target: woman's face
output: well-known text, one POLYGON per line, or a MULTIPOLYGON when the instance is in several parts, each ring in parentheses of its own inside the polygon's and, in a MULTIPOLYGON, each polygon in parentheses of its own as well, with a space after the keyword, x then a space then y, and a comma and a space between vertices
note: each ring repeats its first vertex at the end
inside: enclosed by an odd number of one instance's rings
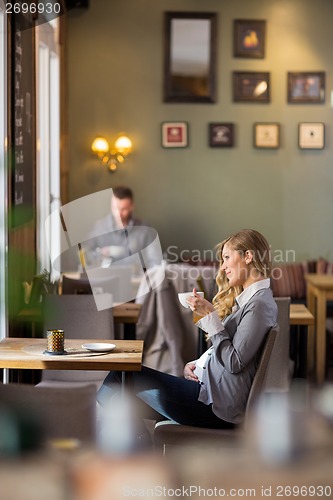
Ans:
POLYGON ((249 276, 249 257, 244 256, 238 251, 231 248, 227 242, 223 248, 222 252, 222 256, 223 262, 221 266, 222 271, 224 271, 228 280, 230 286, 244 286, 249 276))

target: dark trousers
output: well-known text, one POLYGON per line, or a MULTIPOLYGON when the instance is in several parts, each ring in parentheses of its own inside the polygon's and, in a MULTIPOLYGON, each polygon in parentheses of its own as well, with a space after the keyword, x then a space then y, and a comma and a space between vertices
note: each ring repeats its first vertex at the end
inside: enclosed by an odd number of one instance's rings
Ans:
MULTIPOLYGON (((213 413, 211 405, 206 405, 198 401, 200 387, 199 383, 178 377, 145 367, 143 367, 141 372, 133 372, 132 390, 136 397, 140 399, 144 404, 145 408, 145 418, 151 418, 155 420, 169 419, 178 422, 179 424, 199 427, 214 428, 233 428, 234 424, 225 421, 219 418, 213 413)), ((119 372, 110 372, 99 391, 97 397, 98 402, 103 406, 109 404, 111 398, 120 391, 121 375, 119 372)))

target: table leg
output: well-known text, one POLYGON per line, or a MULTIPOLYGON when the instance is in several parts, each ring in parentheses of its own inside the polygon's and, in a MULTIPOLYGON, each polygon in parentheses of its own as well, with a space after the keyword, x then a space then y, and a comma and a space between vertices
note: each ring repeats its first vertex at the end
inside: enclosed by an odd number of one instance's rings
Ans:
POLYGON ((308 332, 308 326, 304 325, 299 325, 298 328, 298 376, 302 378, 307 378, 307 354, 308 332))
POLYGON ((9 369, 4 368, 3 371, 3 384, 8 384, 9 382, 9 369))
POLYGON ((122 390, 123 392, 131 388, 133 381, 133 372, 131 371, 122 371, 122 390))
POLYGON ((296 378, 302 378, 306 379, 308 374, 307 368, 308 358, 307 352, 308 340, 308 333, 309 325, 290 325, 290 357, 295 363, 293 377, 296 378))
MULTIPOLYGON (((315 351, 315 326, 308 326, 307 339, 307 373, 309 379, 314 371, 315 351)), ((307 306, 309 310, 314 316, 316 319, 316 301, 315 296, 312 291, 311 287, 308 284, 307 289, 307 306)))
POLYGON ((317 306, 316 329, 316 376, 318 384, 322 384, 325 380, 326 358, 326 295, 324 291, 319 291, 317 298, 317 306))
POLYGON ((298 351, 299 337, 298 333, 299 325, 290 325, 290 333, 289 352, 289 356, 294 362, 295 363, 293 377, 298 376, 298 351))
POLYGON ((124 323, 124 340, 136 340, 136 324, 134 323, 124 323))

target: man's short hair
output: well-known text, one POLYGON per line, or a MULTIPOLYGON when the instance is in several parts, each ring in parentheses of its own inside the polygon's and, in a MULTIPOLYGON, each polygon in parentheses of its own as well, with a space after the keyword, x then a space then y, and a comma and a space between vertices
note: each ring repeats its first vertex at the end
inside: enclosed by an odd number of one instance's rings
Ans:
POLYGON ((133 200, 134 198, 133 192, 129 187, 123 186, 118 186, 114 188, 113 189, 113 193, 116 198, 121 199, 129 199, 133 200))

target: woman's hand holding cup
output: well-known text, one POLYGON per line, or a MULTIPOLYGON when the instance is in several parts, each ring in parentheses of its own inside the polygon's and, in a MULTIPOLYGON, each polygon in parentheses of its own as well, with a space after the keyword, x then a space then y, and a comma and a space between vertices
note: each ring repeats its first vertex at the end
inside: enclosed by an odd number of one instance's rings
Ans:
POLYGON ((189 305, 192 311, 195 311, 195 313, 201 316, 205 316, 205 315, 209 314, 215 310, 212 304, 203 297, 199 295, 195 287, 193 290, 193 294, 190 296, 186 298, 186 301, 189 305))

